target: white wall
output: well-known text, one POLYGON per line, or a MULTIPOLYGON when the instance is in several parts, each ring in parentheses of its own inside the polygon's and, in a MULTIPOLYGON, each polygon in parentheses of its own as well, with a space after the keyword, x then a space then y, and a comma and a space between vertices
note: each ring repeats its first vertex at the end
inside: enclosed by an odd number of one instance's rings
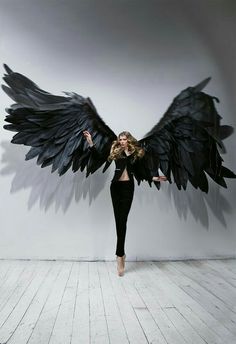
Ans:
MULTIPOLYGON (((74 91, 82 95, 91 97, 99 113, 110 127, 118 134, 122 130, 129 130, 139 140, 160 118, 174 97, 185 87, 194 85, 209 75, 213 78, 204 91, 220 98, 221 102, 216 106, 223 117, 223 123, 236 126, 235 113, 235 71, 234 66, 236 49, 233 34, 235 30, 235 7, 231 1, 154 1, 144 2, 140 0, 130 1, 51 1, 9 0, 0 2, 1 39, 0 44, 1 70, 3 75, 2 62, 7 63, 13 70, 23 73, 44 89, 57 95, 64 91, 74 91)), ((3 129, 5 113, 3 109, 13 103, 2 91, 0 97, 1 115, 0 152, 1 156, 0 169, 0 214, 1 218, 0 239, 0 258, 81 259, 114 259, 116 238, 113 214, 109 191, 114 165, 103 175, 100 171, 86 180, 83 174, 68 172, 62 177, 51 173, 49 168, 42 169, 35 164, 35 160, 24 162, 24 156, 29 148, 9 143, 13 134, 3 129)), ((126 259, 170 259, 235 256, 235 206, 236 180, 227 180, 228 189, 223 189, 210 182, 210 193, 206 195, 190 187, 187 192, 177 190, 175 186, 164 183, 160 192, 146 184, 136 185, 134 199, 129 218, 126 239, 126 259)), ((235 134, 226 140, 227 155, 223 156, 226 166, 236 172, 235 155, 236 144, 235 134)))

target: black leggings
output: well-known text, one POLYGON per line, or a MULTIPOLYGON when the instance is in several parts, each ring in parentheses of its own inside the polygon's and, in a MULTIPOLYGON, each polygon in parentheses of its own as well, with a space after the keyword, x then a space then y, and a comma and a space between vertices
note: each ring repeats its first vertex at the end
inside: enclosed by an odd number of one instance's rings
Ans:
POLYGON ((124 250, 126 231, 126 225, 128 216, 131 206, 133 198, 134 190, 134 180, 129 180, 127 181, 115 181, 111 182, 110 189, 115 219, 116 227, 117 238, 116 253, 117 256, 122 256, 125 254, 124 250))

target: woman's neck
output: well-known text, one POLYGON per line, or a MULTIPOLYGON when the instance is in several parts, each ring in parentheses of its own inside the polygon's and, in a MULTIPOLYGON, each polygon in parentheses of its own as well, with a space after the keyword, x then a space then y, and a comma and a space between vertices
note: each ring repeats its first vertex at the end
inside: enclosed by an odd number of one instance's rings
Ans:
POLYGON ((123 150, 124 152, 127 156, 131 154, 128 149, 129 148, 124 148, 123 150))

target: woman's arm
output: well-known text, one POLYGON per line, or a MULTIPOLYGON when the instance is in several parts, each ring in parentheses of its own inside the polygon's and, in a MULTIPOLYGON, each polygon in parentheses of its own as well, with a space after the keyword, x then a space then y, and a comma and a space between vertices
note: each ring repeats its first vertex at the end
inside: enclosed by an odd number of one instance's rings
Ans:
POLYGON ((83 131, 84 136, 86 139, 90 147, 93 147, 94 145, 93 141, 92 140, 91 133, 90 135, 89 131, 85 131, 87 130, 83 131))
POLYGON ((86 139, 89 145, 88 149, 89 149, 94 158, 99 159, 100 159, 100 154, 95 145, 92 139, 91 135, 89 131, 85 130, 86 131, 83 131, 84 136, 86 139))
POLYGON ((154 170, 152 170, 152 181, 157 181, 161 182, 162 181, 166 181, 167 179, 167 177, 163 175, 159 175, 160 168, 159 170, 159 168, 154 170))

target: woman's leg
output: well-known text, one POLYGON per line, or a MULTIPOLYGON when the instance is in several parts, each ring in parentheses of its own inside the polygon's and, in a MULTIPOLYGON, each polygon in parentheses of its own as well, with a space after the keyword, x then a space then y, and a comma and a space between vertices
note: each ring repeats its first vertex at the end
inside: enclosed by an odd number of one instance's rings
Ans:
POLYGON ((111 188, 111 194, 114 212, 116 224, 117 240, 116 251, 116 255, 121 257, 125 254, 124 250, 126 233, 126 227, 128 215, 130 210, 133 198, 134 190, 134 181, 130 180, 131 181, 121 181, 114 183, 112 183, 111 188))
POLYGON ((121 194, 118 182, 112 182, 110 187, 110 191, 111 195, 113 208, 115 220, 116 226, 116 228, 118 228, 119 218, 119 209, 121 194))

